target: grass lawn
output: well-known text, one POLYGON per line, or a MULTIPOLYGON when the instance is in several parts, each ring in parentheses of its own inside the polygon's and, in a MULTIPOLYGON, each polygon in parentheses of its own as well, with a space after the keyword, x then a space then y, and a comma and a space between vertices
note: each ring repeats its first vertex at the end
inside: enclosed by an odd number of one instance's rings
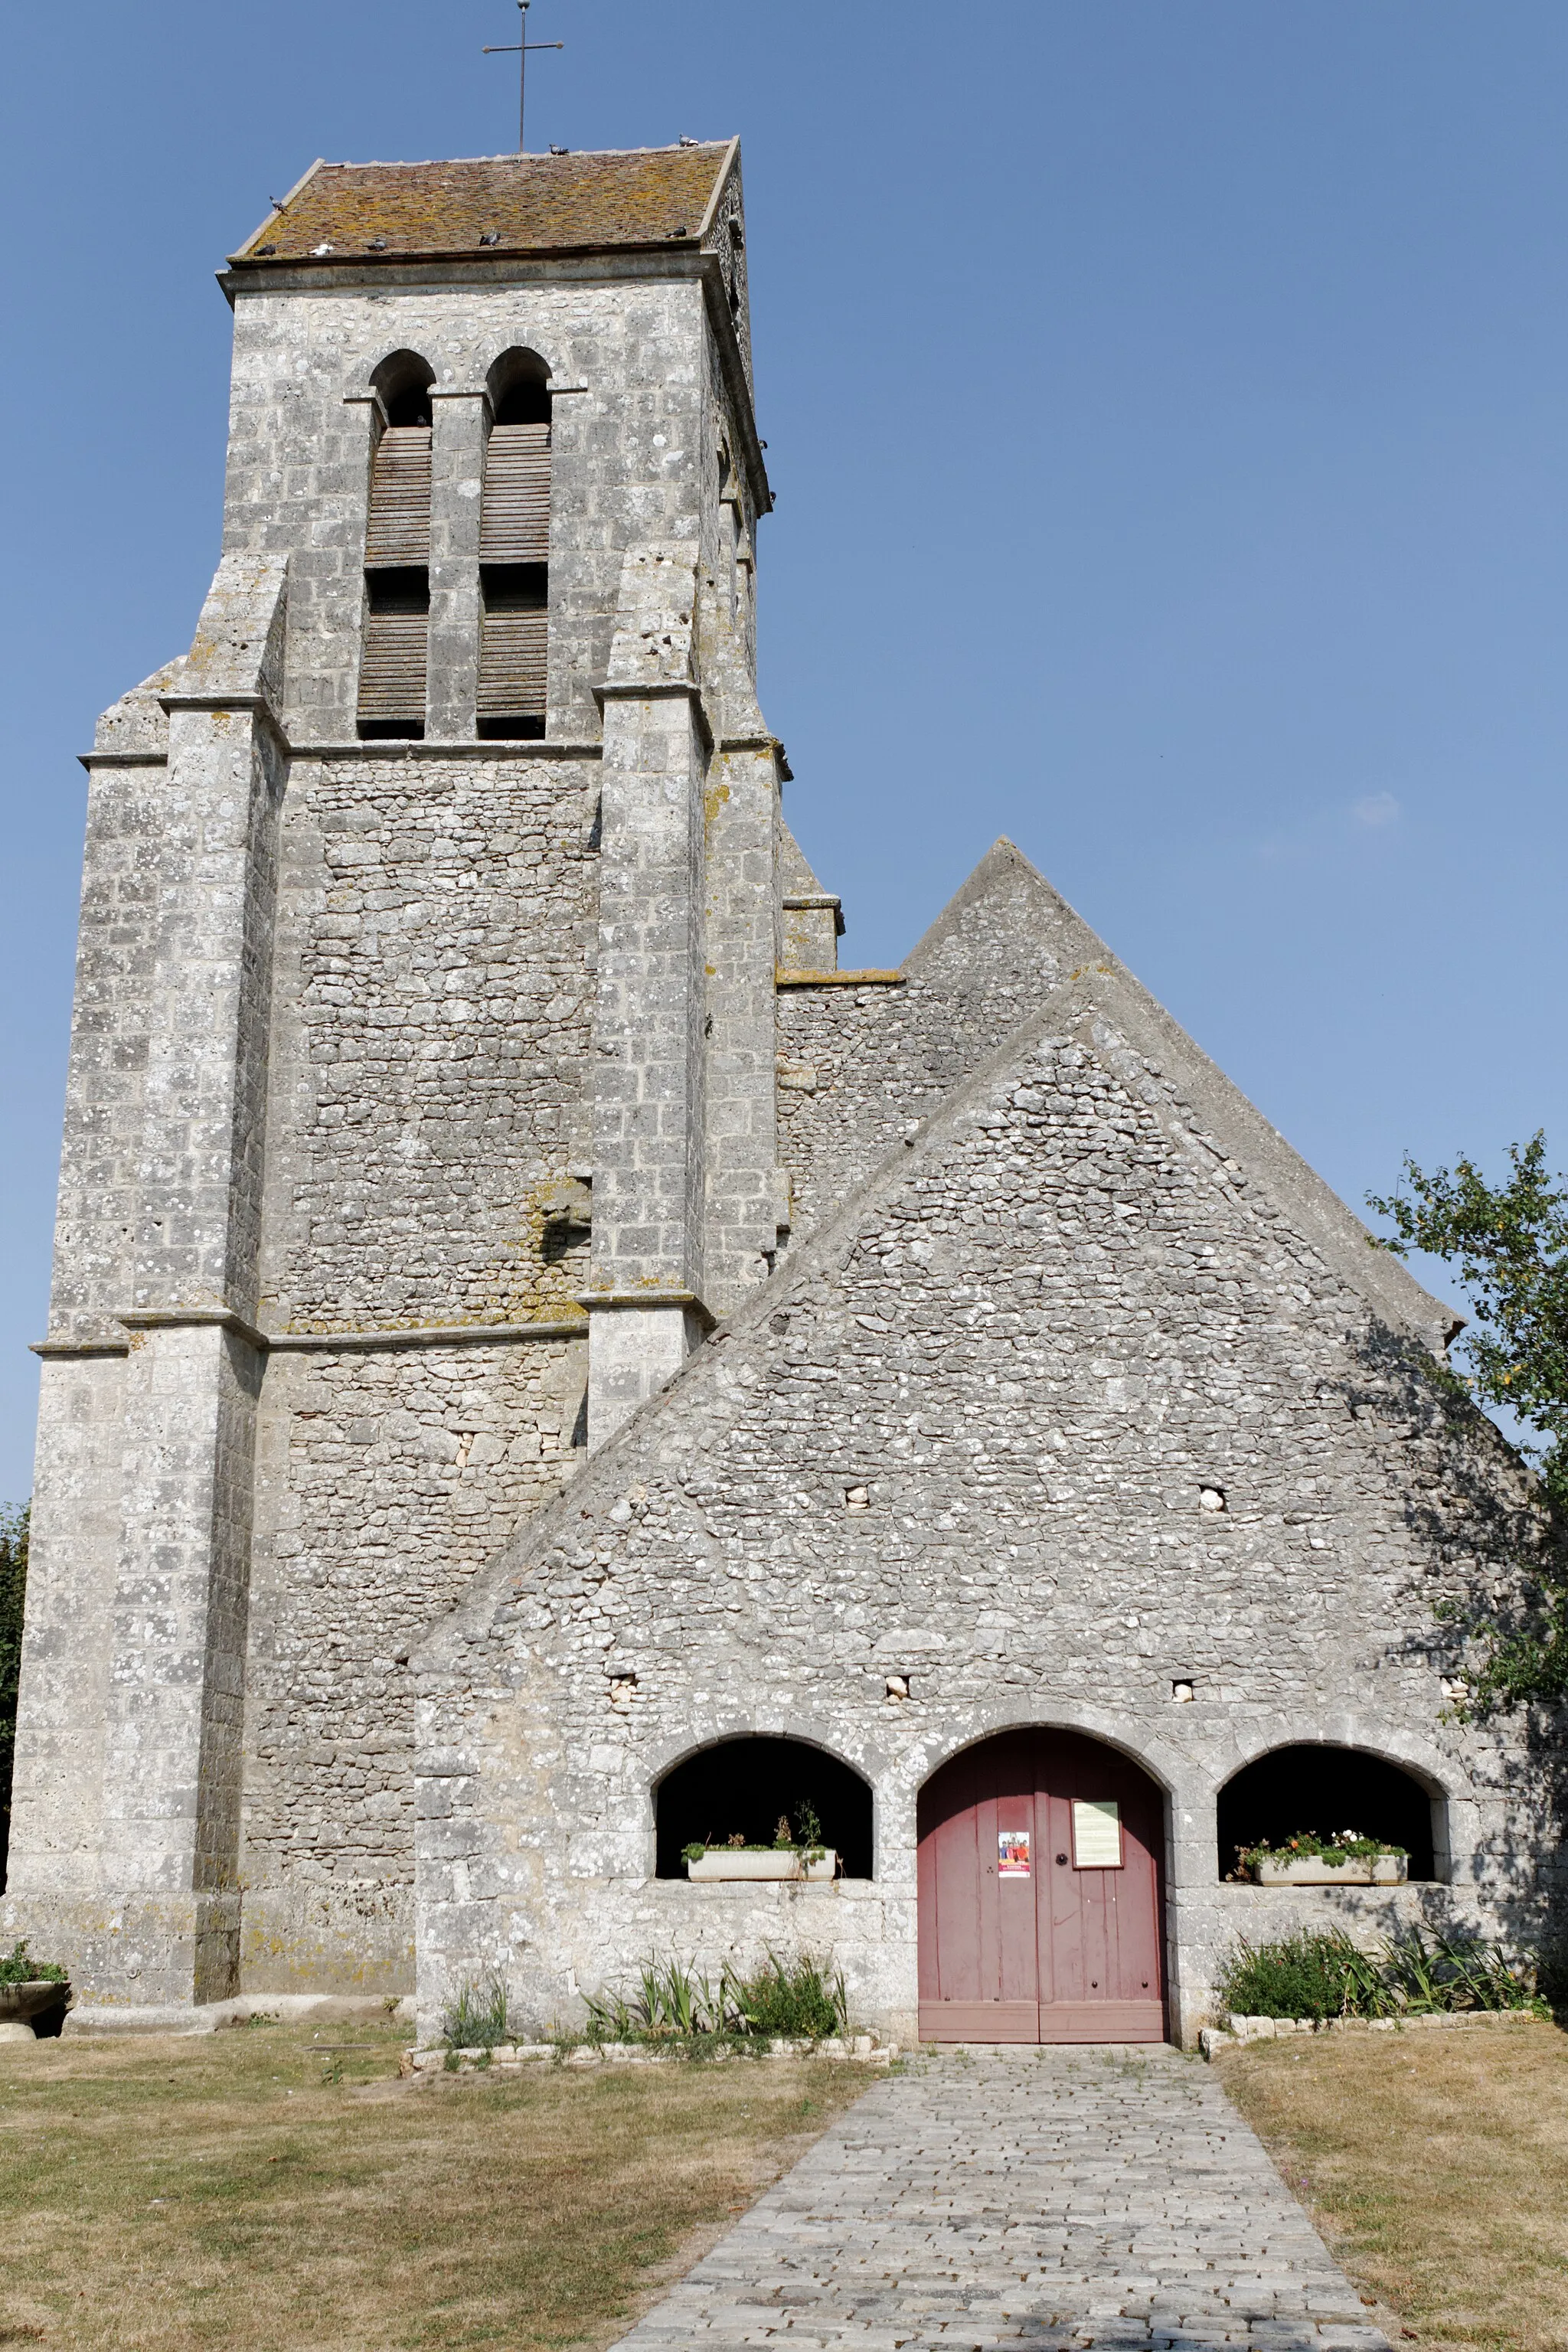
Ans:
POLYGON ((30 2344, 167 2352, 221 2344, 236 2352, 400 2352, 400 2347, 504 2346, 507 2351, 613 2340, 662 2273, 680 2269, 868 2084, 864 2069, 828 2061, 752 2061, 535 2074, 504 2080, 480 2074, 396 2082, 399 2030, 357 2025, 321 2029, 253 2026, 200 2038, 0 2045, 0 2347, 30 2344))
POLYGON ((1542 2022, 1494 2029, 1319 2037, 1268 2042, 1228 2053, 1220 2061, 1224 2086, 1261 2137, 1352 2279, 1399 2314, 1405 2333, 1427 2347, 1495 2347, 1495 2352, 1561 2352, 1568 2344, 1568 2033, 1542 2022))

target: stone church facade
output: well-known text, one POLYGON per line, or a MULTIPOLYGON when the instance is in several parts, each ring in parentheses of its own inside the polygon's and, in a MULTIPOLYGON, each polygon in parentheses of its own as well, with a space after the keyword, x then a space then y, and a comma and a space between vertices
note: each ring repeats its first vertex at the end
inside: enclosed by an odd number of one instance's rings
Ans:
POLYGON ((95 743, 36 1511, 5 1930, 64 1956, 86 2000, 132 2006, 291 1990, 416 1991, 428 2027, 460 1984, 498 1977, 536 2030, 650 1953, 747 1965, 769 1948, 832 1954, 858 2017, 889 2032, 1023 2036, 1193 2035, 1231 1938, 1330 1916, 1368 1934, 1417 1919, 1528 1937, 1549 1901, 1547 1800, 1518 1729, 1459 1724, 1436 1603, 1498 1578, 1530 1496, 1503 1441, 1434 1378, 1450 1324, 1013 847, 1000 842, 897 972, 838 969, 839 916, 784 823, 788 765, 755 700, 754 543, 771 497, 754 418, 739 150, 688 143, 668 151, 313 170, 226 268, 236 346, 223 554, 191 648, 105 713, 95 743), (1241 1832, 1315 1825, 1330 1796, 1407 1831, 1413 1883, 1398 1889, 1263 1891, 1227 1873, 1241 1832), (824 1884, 689 1881, 679 1843, 767 1829, 809 1797, 844 1866, 824 1884), (1145 1878, 1073 1853, 1058 1803, 1118 1802, 1145 1878), (1030 1889, 994 1886, 997 1827, 1030 1889))

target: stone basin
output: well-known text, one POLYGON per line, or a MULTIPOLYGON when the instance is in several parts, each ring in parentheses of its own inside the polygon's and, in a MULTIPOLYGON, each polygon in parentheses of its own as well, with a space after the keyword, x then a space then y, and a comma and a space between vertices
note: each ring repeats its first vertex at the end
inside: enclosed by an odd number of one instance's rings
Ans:
POLYGON ((694 1882, 733 1881, 831 1881, 837 1869, 837 1853, 829 1848, 818 1858, 803 1863, 794 1849, 748 1852, 737 1849, 710 1849, 698 1861, 687 1861, 688 1876, 694 1882))

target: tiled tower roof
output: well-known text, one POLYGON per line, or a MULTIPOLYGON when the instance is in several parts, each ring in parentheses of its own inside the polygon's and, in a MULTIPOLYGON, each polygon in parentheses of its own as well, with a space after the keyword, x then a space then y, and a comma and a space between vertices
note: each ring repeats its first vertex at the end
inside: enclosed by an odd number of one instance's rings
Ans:
POLYGON ((412 163, 315 163, 286 201, 230 258, 235 264, 368 261, 648 247, 700 236, 736 145, 731 141, 660 149, 554 155, 530 154, 412 163))

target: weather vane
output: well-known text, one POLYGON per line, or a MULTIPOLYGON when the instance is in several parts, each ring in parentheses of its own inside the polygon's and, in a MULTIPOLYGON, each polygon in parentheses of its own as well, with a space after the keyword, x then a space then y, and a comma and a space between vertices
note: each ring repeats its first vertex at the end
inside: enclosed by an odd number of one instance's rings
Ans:
POLYGON ((563 49, 563 41, 531 43, 527 42, 527 13, 531 0, 518 0, 522 37, 517 45, 485 45, 482 54, 518 54, 520 61, 519 95, 519 131, 517 152, 525 152, 525 119, 526 55, 534 49, 563 49))

